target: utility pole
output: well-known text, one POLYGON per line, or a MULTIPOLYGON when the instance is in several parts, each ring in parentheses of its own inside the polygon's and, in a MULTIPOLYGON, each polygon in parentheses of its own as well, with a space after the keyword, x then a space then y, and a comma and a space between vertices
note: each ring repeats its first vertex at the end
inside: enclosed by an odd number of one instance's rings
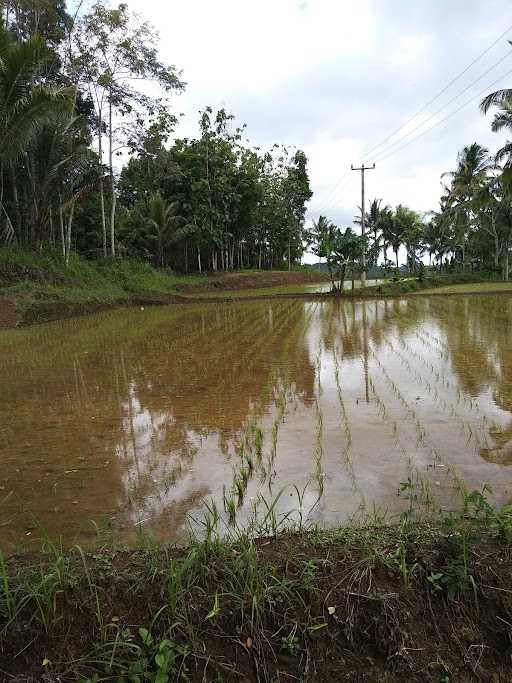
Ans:
MULTIPOLYGON (((363 162, 362 167, 354 167, 351 163, 351 170, 356 171, 361 171, 361 186, 362 190, 361 209, 361 232, 363 239, 365 236, 365 196, 364 175, 365 171, 375 169, 375 163, 371 166, 365 166, 363 162)), ((363 245, 362 261, 361 284, 362 288, 366 286, 366 250, 363 245)))

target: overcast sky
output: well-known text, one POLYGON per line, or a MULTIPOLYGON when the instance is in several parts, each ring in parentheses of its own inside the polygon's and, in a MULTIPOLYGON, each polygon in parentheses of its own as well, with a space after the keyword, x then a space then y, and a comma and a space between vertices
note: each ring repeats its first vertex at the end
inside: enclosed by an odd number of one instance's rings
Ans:
POLYGON ((512 50, 507 41, 510 31, 434 102, 386 144, 367 154, 363 154, 409 119, 512 25, 512 2, 506 0, 282 0, 129 0, 129 7, 151 21, 160 31, 162 58, 182 69, 187 91, 175 99, 175 110, 186 114, 176 133, 187 136, 196 132, 197 111, 207 105, 225 108, 246 124, 251 143, 264 147, 276 142, 301 147, 308 155, 310 178, 314 196, 309 206, 309 217, 323 213, 340 225, 350 225, 360 203, 360 174, 350 171, 350 164, 377 162, 377 169, 367 174, 367 198, 378 197, 391 206, 401 202, 421 212, 438 208, 441 173, 453 168, 459 148, 476 141, 494 150, 503 143, 503 135, 490 132, 490 116, 482 116, 477 103, 488 90, 512 85, 512 50), (468 105, 416 141, 410 140, 472 99, 468 105), (409 137, 391 147, 391 143, 416 128, 409 137), (382 157, 411 142, 386 160, 382 157), (456 96, 478 79, 463 95, 456 96))

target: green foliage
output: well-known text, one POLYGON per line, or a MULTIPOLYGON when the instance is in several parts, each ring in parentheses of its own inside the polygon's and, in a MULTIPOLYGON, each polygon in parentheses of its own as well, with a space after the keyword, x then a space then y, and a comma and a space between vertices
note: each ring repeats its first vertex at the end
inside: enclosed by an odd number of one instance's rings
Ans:
POLYGON ((303 252, 302 235, 306 201, 311 197, 305 155, 299 151, 290 157, 286 148, 273 147, 271 151, 263 154, 246 146, 242 139, 244 127, 232 128, 233 116, 222 109, 215 112, 208 106, 200 115, 200 137, 180 139, 168 150, 161 145, 144 151, 136 158, 132 158, 122 171, 119 183, 121 200, 126 209, 121 222, 120 239, 131 252, 134 248, 147 255, 154 253, 141 230, 148 213, 148 206, 155 187, 166 204, 176 204, 183 226, 170 256, 171 265, 180 270, 226 270, 235 268, 280 266, 286 259, 289 268, 295 265, 303 252))
POLYGON ((343 291, 347 269, 357 269, 364 250, 367 246, 366 239, 355 234, 350 227, 343 231, 325 218, 324 216, 320 216, 317 222, 313 222, 313 227, 307 234, 307 239, 312 251, 320 258, 326 258, 333 291, 339 293, 343 291))
MULTIPOLYGON (((148 629, 140 627, 136 636, 129 628, 121 630, 115 643, 106 645, 106 651, 113 647, 111 660, 104 662, 103 669, 105 674, 115 674, 118 680, 126 680, 132 683, 142 683, 146 681, 153 683, 167 683, 171 681, 187 680, 187 673, 186 660, 190 653, 188 646, 182 645, 171 639, 156 640, 148 629)), ((94 683, 99 678, 94 678, 85 680, 85 683, 94 683)), ((101 659, 101 649, 97 656, 101 659)))

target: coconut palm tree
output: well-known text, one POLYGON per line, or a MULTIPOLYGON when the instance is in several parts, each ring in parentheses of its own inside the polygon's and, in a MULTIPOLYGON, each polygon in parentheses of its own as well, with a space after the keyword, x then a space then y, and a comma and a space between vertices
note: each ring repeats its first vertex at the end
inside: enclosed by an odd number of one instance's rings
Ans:
POLYGON ((15 42, 10 33, 0 24, 0 212, 5 220, 5 239, 10 242, 15 236, 13 225, 4 204, 4 186, 7 172, 11 169, 10 177, 13 179, 12 166, 27 150, 29 145, 49 116, 58 109, 72 110, 76 90, 72 88, 52 88, 35 84, 49 55, 42 39, 35 37, 23 42, 15 42))
POLYGON ((455 229, 455 239, 462 252, 462 266, 464 271, 466 263, 466 247, 469 234, 474 220, 473 201, 487 180, 488 174, 493 165, 489 156, 488 150, 475 142, 465 147, 458 154, 456 170, 443 175, 451 177, 451 183, 448 189, 447 203, 452 212, 455 229))
POLYGON ((379 221, 382 209, 381 210, 382 199, 375 198, 371 201, 369 206, 369 210, 366 215, 366 223, 367 229, 373 233, 374 240, 377 241, 378 237, 379 227, 379 221))
POLYGON ((166 261, 165 256, 166 249, 170 244, 178 241, 189 232, 188 226, 184 225, 185 221, 178 213, 178 202, 167 202, 158 191, 149 199, 149 211, 148 224, 150 228, 150 234, 156 240, 159 265, 163 267, 166 261))
MULTIPOLYGON (((511 99, 506 99, 498 105, 498 111, 495 115, 490 127, 494 133, 504 129, 507 130, 512 131, 512 96, 511 99)), ((496 164, 502 164, 504 161, 504 167, 508 168, 512 167, 512 142, 507 140, 505 145, 496 152, 495 159, 496 164)))
MULTIPOLYGON (((493 92, 488 95, 481 101, 480 106, 481 109, 484 114, 493 106, 501 106, 505 101, 510 100, 512 101, 512 88, 505 88, 493 92)), ((507 42, 512 45, 512 40, 507 42)))
POLYGON ((24 157, 23 168, 19 164, 18 169, 22 183, 26 183, 30 189, 31 199, 29 206, 29 214, 25 221, 30 228, 31 241, 36 247, 49 238, 54 241, 54 222, 59 222, 61 243, 64 258, 68 262, 71 248, 71 233, 75 203, 83 194, 96 185, 101 172, 96 154, 89 148, 84 122, 82 118, 62 112, 53 115, 49 121, 42 127, 24 157))
POLYGON ((417 213, 407 207, 400 204, 396 208, 394 215, 392 245, 395 253, 398 269, 398 250, 401 243, 406 247, 408 265, 411 270, 415 270, 415 266, 417 261, 417 255, 421 248, 421 244, 422 228, 420 219, 417 213))
POLYGON ((387 252, 389 247, 392 243, 394 235, 394 217, 393 212, 389 206, 387 206, 383 209, 381 209, 379 219, 379 228, 381 233, 382 243, 382 248, 384 259, 384 264, 387 268, 388 260, 387 252))

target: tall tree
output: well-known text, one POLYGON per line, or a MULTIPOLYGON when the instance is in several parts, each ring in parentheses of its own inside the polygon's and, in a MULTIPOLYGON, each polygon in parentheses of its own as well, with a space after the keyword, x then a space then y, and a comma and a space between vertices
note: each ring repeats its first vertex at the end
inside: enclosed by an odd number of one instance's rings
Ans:
MULTIPOLYGON (((110 215, 109 224, 111 256, 115 256, 116 182, 114 159, 123 148, 133 149, 140 137, 141 128, 158 119, 165 117, 170 128, 176 119, 167 114, 167 102, 161 97, 152 97, 133 85, 140 81, 150 81, 159 85, 164 93, 183 90, 184 86, 174 66, 167 66, 160 61, 157 50, 158 38, 153 28, 147 23, 131 15, 126 4, 122 3, 115 8, 110 8, 100 0, 94 4, 89 12, 80 18, 72 34, 69 74, 87 91, 95 109, 97 143, 100 163, 104 160, 104 138, 107 138, 107 160, 110 188, 110 215)), ((100 186, 103 244, 103 253, 107 254, 107 227, 104 186, 101 180, 100 186)))
POLYGON ((473 226, 474 216, 472 202, 486 181, 488 172, 491 167, 488 150, 476 142, 462 149, 457 158, 457 166, 455 171, 445 174, 451 177, 451 185, 449 189, 448 204, 454 214, 455 234, 456 241, 461 250, 463 271, 466 267, 466 250, 469 234, 473 226))
POLYGON ((282 183, 283 199, 288 209, 288 219, 284 227, 287 251, 288 269, 291 270, 292 259, 300 258, 303 250, 302 243, 302 234, 306 210, 306 204, 312 196, 307 168, 307 158, 303 150, 298 150, 293 156, 282 183))

